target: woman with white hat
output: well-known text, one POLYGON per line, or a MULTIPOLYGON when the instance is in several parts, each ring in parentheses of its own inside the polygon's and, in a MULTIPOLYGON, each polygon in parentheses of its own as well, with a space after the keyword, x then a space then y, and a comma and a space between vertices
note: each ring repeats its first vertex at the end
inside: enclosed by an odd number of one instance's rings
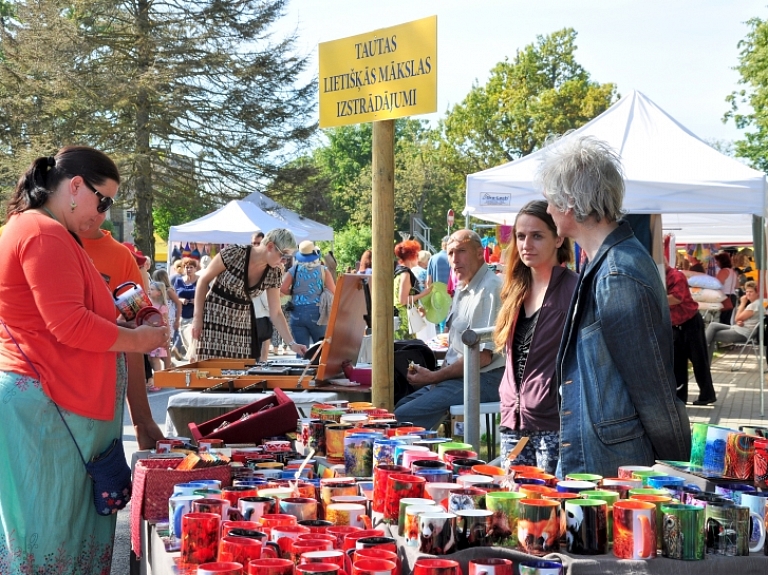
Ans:
POLYGON ((335 284, 332 275, 322 263, 319 251, 312 241, 307 240, 300 242, 298 251, 294 255, 296 262, 286 273, 280 290, 283 295, 291 295, 291 300, 286 308, 290 311, 289 320, 289 325, 296 341, 308 347, 324 338, 327 326, 318 324, 320 317, 320 300, 325 289, 334 294, 335 284))

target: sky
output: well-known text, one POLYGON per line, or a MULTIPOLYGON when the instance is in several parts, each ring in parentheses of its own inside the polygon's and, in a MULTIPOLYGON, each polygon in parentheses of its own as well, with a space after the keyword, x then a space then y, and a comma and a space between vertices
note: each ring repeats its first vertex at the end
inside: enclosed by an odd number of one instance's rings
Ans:
POLYGON ((616 84, 621 96, 638 89, 684 126, 704 140, 734 141, 744 137, 731 121, 725 125, 721 119, 729 107, 724 98, 740 87, 738 73, 733 68, 738 65, 739 43, 749 31, 746 21, 753 17, 768 18, 768 0, 396 0, 369 2, 346 0, 290 0, 285 15, 274 28, 277 35, 295 31, 298 35, 297 52, 309 56, 311 73, 318 75, 317 44, 436 15, 438 30, 438 113, 413 117, 434 122, 443 117, 448 109, 463 100, 474 83, 485 84, 494 65, 506 58, 513 59, 517 50, 535 42, 536 38, 570 26, 578 33, 576 59, 590 74, 593 81, 616 84))

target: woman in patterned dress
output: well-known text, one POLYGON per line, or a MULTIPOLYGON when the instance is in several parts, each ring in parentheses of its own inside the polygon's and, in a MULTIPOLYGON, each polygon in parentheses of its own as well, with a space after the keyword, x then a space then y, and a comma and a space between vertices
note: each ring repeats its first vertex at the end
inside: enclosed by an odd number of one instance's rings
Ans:
POLYGON ((257 336, 252 300, 266 290, 271 322, 291 349, 302 356, 306 351, 306 347, 295 342, 280 306, 280 288, 284 271, 282 263, 292 256, 296 248, 296 240, 290 231, 276 228, 265 235, 260 245, 232 245, 222 250, 200 274, 196 293, 192 329, 192 337, 198 340, 197 355, 199 360, 219 357, 259 359, 262 340, 257 336))

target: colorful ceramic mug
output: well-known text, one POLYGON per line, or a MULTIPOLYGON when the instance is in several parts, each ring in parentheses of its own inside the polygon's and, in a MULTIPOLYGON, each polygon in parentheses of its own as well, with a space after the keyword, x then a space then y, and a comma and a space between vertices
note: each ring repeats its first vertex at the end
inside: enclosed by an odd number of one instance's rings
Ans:
POLYGON ((560 543, 561 506, 557 501, 534 499, 521 499, 519 503, 518 536, 518 545, 523 551, 532 555, 540 556, 559 551, 560 543))

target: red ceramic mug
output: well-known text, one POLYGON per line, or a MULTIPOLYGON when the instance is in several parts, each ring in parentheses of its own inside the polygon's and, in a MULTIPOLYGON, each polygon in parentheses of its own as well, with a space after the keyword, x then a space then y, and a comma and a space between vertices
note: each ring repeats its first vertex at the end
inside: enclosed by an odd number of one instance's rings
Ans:
POLYGON ((199 565, 196 571, 197 575, 243 575, 243 565, 238 562, 227 562, 219 561, 217 562, 211 562, 199 565))
MULTIPOLYGON (((256 532, 260 532, 260 524, 253 521, 223 521, 221 524, 221 536, 223 537, 228 535, 231 530, 238 529, 246 530, 256 532)), ((265 533, 263 539, 267 539, 267 535, 265 533)))
POLYGON ((345 570, 333 563, 304 563, 296 566, 296 575, 347 575, 345 570))
POLYGON ((314 539, 304 539, 306 540, 296 539, 290 545, 290 549, 288 558, 292 560, 295 564, 299 564, 301 555, 305 553, 317 551, 329 551, 333 549, 332 543, 326 540, 314 539))
POLYGON ((292 561, 285 559, 263 559, 251 560, 247 565, 247 575, 294 575, 294 565, 292 561))
POLYGON ((352 575, 399 575, 396 563, 385 559, 365 558, 354 563, 352 567, 352 575))
POLYGON ((433 558, 426 558, 422 557, 417 559, 414 564, 413 571, 413 575, 462 575, 461 569, 458 562, 454 560, 433 558))
POLYGON ((345 551, 356 548, 356 544, 358 539, 370 537, 384 537, 384 531, 380 529, 371 529, 369 530, 360 530, 347 534, 344 538, 342 549, 345 551))
MULTIPOLYGON (((327 528, 326 533, 333 536, 337 539, 336 543, 334 544, 335 548, 340 549, 344 549, 344 541, 346 536, 350 534, 359 532, 363 530, 358 527, 352 526, 333 526, 327 528)), ((383 534, 383 530, 381 533, 383 534)))
POLYGON ((299 563, 331 563, 335 564, 349 572, 351 565, 346 554, 342 550, 333 549, 331 550, 315 551, 302 553, 299 560, 299 563))
POLYGON ((246 566, 250 560, 263 558, 277 558, 278 552, 277 546, 271 542, 261 542, 251 538, 226 536, 221 538, 219 542, 218 553, 218 561, 238 562, 246 566))

